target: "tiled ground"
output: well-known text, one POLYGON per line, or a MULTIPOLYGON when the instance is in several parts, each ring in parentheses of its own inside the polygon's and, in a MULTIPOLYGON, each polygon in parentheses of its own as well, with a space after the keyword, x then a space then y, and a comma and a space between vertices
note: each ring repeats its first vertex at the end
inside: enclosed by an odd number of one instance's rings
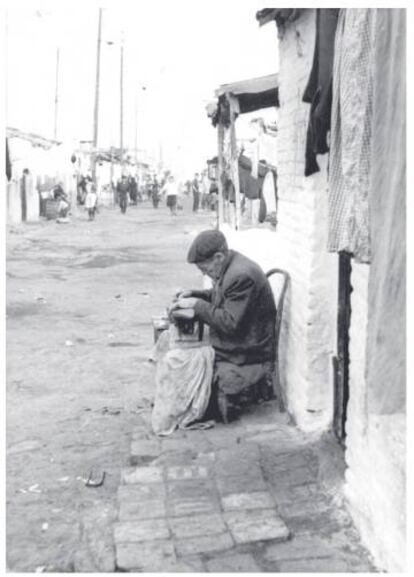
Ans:
POLYGON ((219 425, 204 431, 176 431, 170 438, 160 439, 153 436, 149 423, 149 413, 142 414, 133 434, 130 464, 123 472, 118 494, 119 517, 114 529, 117 568, 122 571, 143 572, 375 572, 367 553, 362 547, 336 487, 322 485, 317 446, 287 422, 287 415, 279 414, 271 402, 253 409, 239 420, 227 426, 219 425))

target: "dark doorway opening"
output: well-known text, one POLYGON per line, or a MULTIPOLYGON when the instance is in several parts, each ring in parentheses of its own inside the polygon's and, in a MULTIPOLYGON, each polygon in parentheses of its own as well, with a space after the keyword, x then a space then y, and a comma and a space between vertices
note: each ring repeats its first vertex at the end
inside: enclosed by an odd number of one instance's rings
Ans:
POLYGON ((347 409, 349 397, 349 331, 351 315, 351 294, 352 290, 351 281, 351 273, 352 269, 351 260, 351 255, 346 252, 339 252, 338 269, 338 305, 337 328, 337 356, 333 358, 334 368, 334 407, 333 426, 334 434, 339 441, 344 447, 346 435, 346 427, 347 409))

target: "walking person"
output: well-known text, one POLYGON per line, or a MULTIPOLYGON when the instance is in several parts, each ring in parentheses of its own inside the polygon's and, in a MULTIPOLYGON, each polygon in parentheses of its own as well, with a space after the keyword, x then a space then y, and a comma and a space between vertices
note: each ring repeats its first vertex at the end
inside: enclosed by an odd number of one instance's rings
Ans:
POLYGON ((58 183, 53 190, 53 197, 56 202, 57 200, 57 208, 58 218, 66 219, 67 216, 70 209, 70 205, 68 197, 63 188, 62 183, 58 183))
POLYGON ((134 176, 131 176, 129 182, 130 188, 129 192, 131 203, 132 205, 136 206, 138 201, 138 186, 137 181, 134 176))
POLYGON ((95 215, 97 210, 97 199, 96 188, 93 183, 87 183, 87 190, 85 200, 85 207, 88 212, 88 221, 92 221, 95 219, 95 215))
POLYGON ((193 211, 194 213, 198 212, 200 200, 199 178, 199 174, 197 172, 192 182, 193 205, 193 211))
POLYGON ((153 183, 151 187, 151 193, 152 203, 154 208, 158 208, 158 207, 160 200, 160 185, 156 177, 154 177, 154 179, 153 183))
POLYGON ((163 189, 163 191, 166 197, 166 203, 170 210, 171 215, 176 216, 177 214, 177 201, 179 193, 178 189, 178 185, 175 180, 173 175, 170 175, 163 189))
POLYGON ((201 178, 201 186, 200 184, 201 192, 201 208, 203 211, 208 209, 209 207, 209 180, 207 175, 207 171, 203 171, 201 178))
POLYGON ((123 174, 121 178, 117 183, 117 190, 120 208, 122 214, 125 214, 127 209, 130 186, 126 174, 123 174))
POLYGON ((78 204, 83 205, 84 205, 86 197, 87 191, 87 183, 90 182, 88 176, 88 180, 82 175, 80 175, 77 186, 77 200, 78 204))

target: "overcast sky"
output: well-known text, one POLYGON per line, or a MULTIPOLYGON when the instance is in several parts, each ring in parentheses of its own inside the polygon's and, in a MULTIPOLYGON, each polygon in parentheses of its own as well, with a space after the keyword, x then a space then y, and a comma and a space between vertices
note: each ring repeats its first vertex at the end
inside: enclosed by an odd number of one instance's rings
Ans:
POLYGON ((7 71, 7 125, 53 138, 56 59, 57 46, 60 51, 59 74, 58 138, 75 143, 92 139, 98 17, 98 7, 103 5, 101 63, 101 92, 98 145, 102 146, 119 145, 120 93, 120 39, 124 35, 124 142, 132 148, 135 144, 135 111, 137 106, 138 146, 158 153, 161 144, 165 161, 180 172, 188 168, 191 172, 216 152, 216 134, 205 113, 205 105, 220 84, 277 72, 278 62, 276 26, 272 24, 259 28, 254 13, 265 6, 264 1, 160 0, 110 1, 58 2, 24 1, 15 0, 8 4, 6 25, 7 71))

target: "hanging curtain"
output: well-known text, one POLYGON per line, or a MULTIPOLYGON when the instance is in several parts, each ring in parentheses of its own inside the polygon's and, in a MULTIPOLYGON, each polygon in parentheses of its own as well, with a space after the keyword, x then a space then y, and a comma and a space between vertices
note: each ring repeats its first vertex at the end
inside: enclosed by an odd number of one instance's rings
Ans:
POLYGON ((335 42, 332 103, 330 156, 329 167, 329 218, 328 251, 346 251, 352 254, 358 262, 370 262, 370 246, 368 192, 370 183, 371 155, 371 140, 373 105, 373 65, 376 9, 340 9, 335 42))

